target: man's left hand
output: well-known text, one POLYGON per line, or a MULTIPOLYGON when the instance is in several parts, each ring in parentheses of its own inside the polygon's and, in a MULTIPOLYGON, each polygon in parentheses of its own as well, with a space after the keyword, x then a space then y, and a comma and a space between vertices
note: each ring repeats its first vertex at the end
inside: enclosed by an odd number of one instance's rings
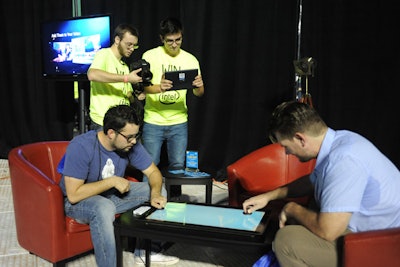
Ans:
POLYGON ((201 75, 197 75, 194 80, 192 84, 193 86, 198 88, 204 86, 203 79, 202 81, 202 77, 201 75))

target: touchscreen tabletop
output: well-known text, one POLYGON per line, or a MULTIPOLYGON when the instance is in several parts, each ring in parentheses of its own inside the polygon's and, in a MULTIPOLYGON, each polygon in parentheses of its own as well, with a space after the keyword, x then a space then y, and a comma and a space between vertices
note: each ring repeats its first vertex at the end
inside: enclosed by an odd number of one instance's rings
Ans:
POLYGON ((265 213, 264 211, 256 211, 251 214, 243 214, 243 210, 235 208, 216 206, 199 205, 193 204, 168 202, 165 208, 161 210, 156 210, 145 218, 151 220, 174 222, 184 224, 190 224, 233 229, 249 231, 257 231, 257 228, 261 222, 265 213))

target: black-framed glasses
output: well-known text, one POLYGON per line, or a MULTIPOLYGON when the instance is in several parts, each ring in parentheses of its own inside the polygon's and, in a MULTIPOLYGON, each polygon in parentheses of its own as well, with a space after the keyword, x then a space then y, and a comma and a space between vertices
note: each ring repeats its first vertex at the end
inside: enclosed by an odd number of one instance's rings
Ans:
POLYGON ((128 49, 132 49, 131 48, 135 49, 135 50, 139 48, 139 45, 137 44, 132 43, 128 42, 124 42, 124 43, 128 49))
POLYGON ((138 134, 132 135, 127 136, 123 134, 119 131, 117 130, 113 130, 125 138, 128 143, 131 143, 135 138, 136 142, 139 138, 140 139, 141 134, 140 132, 136 133, 138 134))
POLYGON ((175 43, 178 45, 181 44, 182 40, 182 36, 176 39, 164 39, 167 44, 171 46, 172 45, 175 43))

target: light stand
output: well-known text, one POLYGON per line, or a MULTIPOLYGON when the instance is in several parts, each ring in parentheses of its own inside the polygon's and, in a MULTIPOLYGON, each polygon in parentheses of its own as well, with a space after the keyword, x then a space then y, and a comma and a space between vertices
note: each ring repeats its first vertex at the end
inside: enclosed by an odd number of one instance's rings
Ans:
POLYGON ((303 59, 293 61, 296 75, 296 77, 300 77, 300 86, 298 87, 298 91, 296 94, 296 100, 300 102, 308 104, 313 107, 311 95, 309 92, 308 87, 308 79, 311 74, 313 78, 314 76, 314 70, 316 66, 316 61, 311 57, 307 57, 309 58, 301 58, 303 59), (305 80, 306 86, 305 94, 302 94, 301 79, 304 75, 305 76, 305 80))
MULTIPOLYGON (((85 99, 85 89, 81 88, 78 81, 74 81, 74 91, 79 90, 78 93, 79 114, 78 116, 79 118, 78 126, 80 135, 81 134, 85 132, 86 132, 86 120, 85 99)), ((81 16, 81 0, 72 0, 72 13, 73 17, 76 17, 81 16)))
MULTIPOLYGON (((302 21, 302 13, 303 5, 302 0, 298 0, 298 19, 297 30, 296 49, 296 60, 300 60, 301 42, 302 21)), ((295 74, 295 97, 298 102, 302 97, 303 95, 302 88, 302 77, 296 73, 295 74)))
POLYGON ((303 5, 303 0, 298 0, 297 5, 298 3, 298 18, 296 50, 296 60, 293 61, 295 70, 295 97, 296 101, 308 104, 313 107, 311 95, 308 90, 308 78, 310 75, 314 76, 314 70, 316 63, 314 59, 310 57, 308 58, 300 58, 301 44, 302 17, 303 5), (302 85, 302 77, 305 76, 306 89, 305 94, 303 94, 302 85))
POLYGON ((306 89, 305 93, 299 101, 303 103, 309 104, 312 107, 313 106, 312 101, 311 94, 309 94, 308 89, 308 75, 306 75, 306 89))

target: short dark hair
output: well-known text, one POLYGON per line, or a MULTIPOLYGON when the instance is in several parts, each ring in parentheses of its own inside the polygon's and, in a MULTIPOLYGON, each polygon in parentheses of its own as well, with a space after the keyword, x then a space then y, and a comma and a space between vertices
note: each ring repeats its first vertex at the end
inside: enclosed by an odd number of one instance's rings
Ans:
POLYGON ((277 106, 273 112, 271 119, 270 117, 269 134, 270 139, 273 143, 277 142, 276 134, 278 133, 282 138, 289 139, 294 137, 295 133, 300 132, 306 132, 313 135, 317 135, 321 133, 327 126, 318 113, 313 107, 307 104, 295 101, 291 101, 287 102, 284 102, 277 106))
POLYGON ((139 34, 137 29, 131 25, 127 24, 120 24, 115 28, 114 33, 114 41, 116 36, 117 38, 117 36, 122 40, 125 33, 129 32, 131 34, 137 37, 139 37, 139 34))
POLYGON ((136 109, 128 105, 118 105, 111 107, 106 113, 103 120, 103 130, 106 135, 109 129, 112 129, 118 131, 125 127, 127 123, 132 123, 137 125, 140 126, 141 122, 136 109))
POLYGON ((182 33, 183 36, 183 27, 181 23, 178 19, 171 17, 170 17, 161 21, 160 26, 160 34, 163 38, 167 35, 171 34, 182 33))

